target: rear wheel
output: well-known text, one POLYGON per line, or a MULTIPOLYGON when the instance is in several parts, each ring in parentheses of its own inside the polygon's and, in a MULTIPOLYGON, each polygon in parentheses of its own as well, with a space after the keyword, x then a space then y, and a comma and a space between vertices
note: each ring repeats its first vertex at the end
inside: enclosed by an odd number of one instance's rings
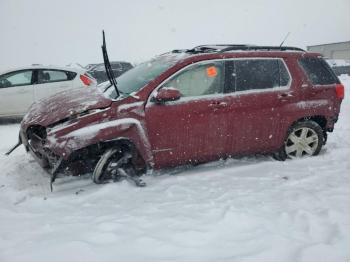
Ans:
POLYGON ((283 147, 279 151, 274 154, 275 159, 283 161, 289 158, 301 158, 303 157, 317 155, 320 151, 324 142, 324 137, 322 128, 314 121, 304 121, 296 124, 289 130, 288 135, 285 141, 283 147))

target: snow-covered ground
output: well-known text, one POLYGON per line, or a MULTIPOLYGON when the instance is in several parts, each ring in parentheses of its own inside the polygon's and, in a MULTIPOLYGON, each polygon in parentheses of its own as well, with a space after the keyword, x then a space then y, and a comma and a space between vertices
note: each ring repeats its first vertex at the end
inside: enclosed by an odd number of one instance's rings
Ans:
POLYGON ((347 87, 346 96, 342 106, 340 119, 333 134, 319 156, 307 159, 279 162, 267 157, 232 159, 180 170, 163 171, 156 176, 148 176, 144 179, 149 185, 144 188, 137 188, 125 182, 100 186, 92 183, 88 177, 77 179, 58 179, 54 188, 54 192, 50 194, 48 177, 31 157, 21 148, 8 157, 2 156, 7 149, 16 142, 18 125, 0 125, 0 261, 6 262, 17 261, 58 261, 202 261, 255 261, 346 262, 350 260, 350 77, 341 77, 347 87))

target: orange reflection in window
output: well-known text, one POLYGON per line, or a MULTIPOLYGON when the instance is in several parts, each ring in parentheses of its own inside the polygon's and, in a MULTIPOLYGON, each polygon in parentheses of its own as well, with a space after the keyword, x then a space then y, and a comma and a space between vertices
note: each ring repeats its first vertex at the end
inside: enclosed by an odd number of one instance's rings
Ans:
POLYGON ((216 77, 217 75, 217 70, 215 66, 211 66, 206 69, 207 75, 209 77, 216 77))

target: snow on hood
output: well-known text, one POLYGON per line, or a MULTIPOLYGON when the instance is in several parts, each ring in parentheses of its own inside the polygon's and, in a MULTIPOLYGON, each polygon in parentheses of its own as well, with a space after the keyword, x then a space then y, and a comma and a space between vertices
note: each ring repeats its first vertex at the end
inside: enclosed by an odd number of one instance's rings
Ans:
POLYGON ((84 112, 85 111, 93 109, 99 109, 109 107, 112 101, 104 96, 98 89, 94 88, 89 88, 87 89, 78 89, 61 92, 47 98, 34 103, 30 108, 28 112, 23 119, 23 124, 28 126, 33 124, 38 125, 47 126, 58 121, 69 117, 69 116, 84 112))

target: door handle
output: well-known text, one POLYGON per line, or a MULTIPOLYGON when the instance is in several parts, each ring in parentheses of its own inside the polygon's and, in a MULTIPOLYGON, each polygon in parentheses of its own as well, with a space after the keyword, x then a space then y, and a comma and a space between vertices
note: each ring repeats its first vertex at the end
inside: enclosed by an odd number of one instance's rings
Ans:
POLYGON ((285 93, 282 93, 278 95, 278 99, 280 99, 282 101, 286 101, 293 97, 293 93, 289 92, 285 93))
POLYGON ((213 102, 209 104, 210 109, 211 108, 217 109, 224 108, 225 108, 229 105, 225 102, 213 102))

